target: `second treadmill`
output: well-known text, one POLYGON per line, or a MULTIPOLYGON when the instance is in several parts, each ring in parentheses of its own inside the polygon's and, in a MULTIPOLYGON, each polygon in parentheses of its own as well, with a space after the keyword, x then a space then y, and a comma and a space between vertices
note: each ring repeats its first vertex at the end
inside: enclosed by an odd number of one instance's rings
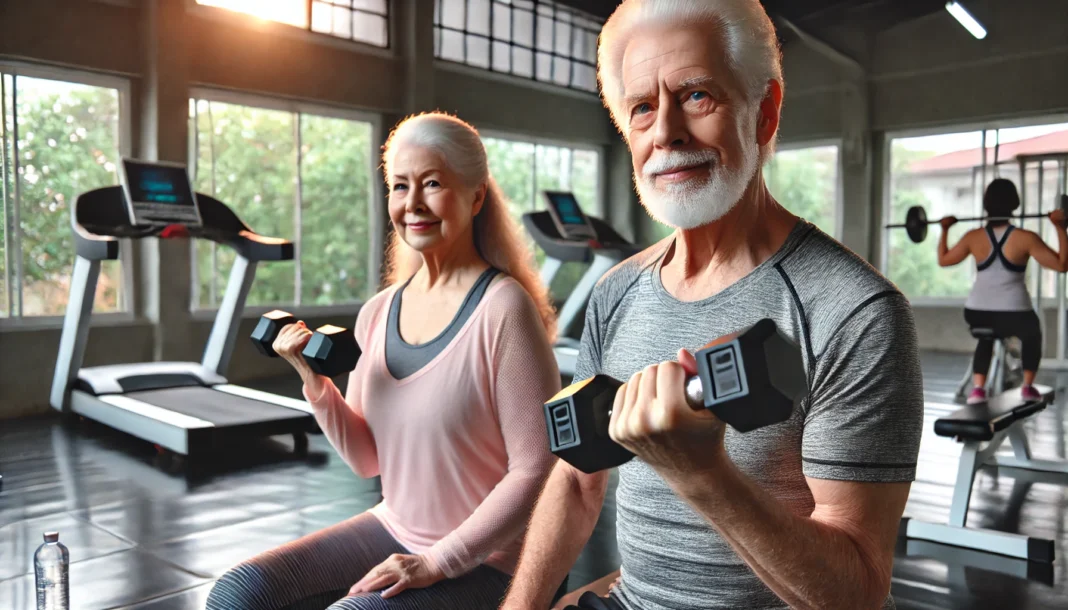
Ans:
POLYGON ((572 192, 544 191, 548 210, 524 214, 522 220, 525 228, 546 255, 541 271, 542 282, 549 287, 565 263, 589 263, 588 268, 568 296, 561 308, 558 318, 558 340, 553 349, 562 377, 573 377, 578 354, 581 325, 585 310, 596 284, 605 273, 624 260, 640 252, 641 248, 625 239, 603 220, 584 214, 572 192))

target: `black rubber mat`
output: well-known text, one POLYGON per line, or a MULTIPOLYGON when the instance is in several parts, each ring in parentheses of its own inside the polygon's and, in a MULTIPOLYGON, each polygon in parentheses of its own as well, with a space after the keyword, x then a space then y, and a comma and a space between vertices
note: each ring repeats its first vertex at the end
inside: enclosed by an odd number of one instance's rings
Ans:
POLYGON ((179 387, 164 389, 129 393, 124 396, 187 415, 211 422, 217 426, 237 425, 309 417, 306 412, 243 397, 203 387, 179 387))

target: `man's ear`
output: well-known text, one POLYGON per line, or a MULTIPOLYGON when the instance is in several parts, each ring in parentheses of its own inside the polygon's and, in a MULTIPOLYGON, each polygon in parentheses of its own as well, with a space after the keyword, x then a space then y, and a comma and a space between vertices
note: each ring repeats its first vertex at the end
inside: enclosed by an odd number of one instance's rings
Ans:
POLYGON ((757 127, 757 137, 758 145, 762 147, 771 142, 775 136, 780 122, 783 96, 783 89, 781 83, 775 79, 770 79, 768 85, 767 91, 763 100, 761 101, 757 127))

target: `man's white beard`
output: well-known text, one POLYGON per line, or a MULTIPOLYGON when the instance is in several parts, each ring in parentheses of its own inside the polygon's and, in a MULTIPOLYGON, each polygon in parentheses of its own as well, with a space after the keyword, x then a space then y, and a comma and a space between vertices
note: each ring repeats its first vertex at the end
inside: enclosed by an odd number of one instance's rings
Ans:
POLYGON ((738 203, 756 172, 759 160, 759 145, 750 139, 754 130, 747 129, 742 132, 742 158, 739 167, 729 168, 721 165, 718 153, 711 149, 692 151, 669 151, 662 154, 654 154, 643 166, 641 175, 635 181, 640 200, 650 215, 659 222, 679 229, 692 229, 709 224, 723 217, 738 203), (707 163, 711 167, 709 176, 695 178, 679 183, 671 183, 658 187, 655 181, 655 174, 669 169, 707 163))

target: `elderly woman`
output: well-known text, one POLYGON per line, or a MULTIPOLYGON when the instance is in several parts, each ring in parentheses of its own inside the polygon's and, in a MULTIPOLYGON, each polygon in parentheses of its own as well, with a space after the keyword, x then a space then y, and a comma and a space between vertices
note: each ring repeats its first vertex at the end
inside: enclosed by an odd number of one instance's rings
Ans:
POLYGON ((368 301, 359 314, 354 331, 363 353, 344 396, 330 379, 312 373, 299 354, 312 334, 302 321, 284 328, 274 346, 304 380, 304 392, 328 440, 360 477, 381 476, 383 501, 363 514, 265 553, 232 569, 213 587, 207 606, 213 610, 342 610, 443 608, 496 609, 508 586, 530 513, 553 461, 546 442, 542 402, 559 390, 560 378, 551 349, 555 320, 546 288, 540 284, 529 253, 488 170, 486 152, 475 129, 450 115, 434 113, 413 116, 396 127, 385 147, 384 164, 390 193, 388 207, 395 234, 389 252, 388 287, 368 301))

